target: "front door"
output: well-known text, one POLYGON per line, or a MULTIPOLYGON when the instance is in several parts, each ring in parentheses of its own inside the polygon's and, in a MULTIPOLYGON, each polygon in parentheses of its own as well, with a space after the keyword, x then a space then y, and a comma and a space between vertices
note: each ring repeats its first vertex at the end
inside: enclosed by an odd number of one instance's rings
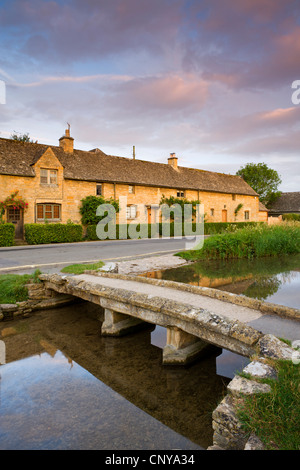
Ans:
POLYGON ((222 210, 222 222, 227 222, 227 210, 222 210))
POLYGON ((22 239, 23 237, 23 210, 18 208, 16 208, 10 207, 12 208, 8 208, 7 221, 9 223, 13 223, 15 226, 15 238, 18 239, 22 239))

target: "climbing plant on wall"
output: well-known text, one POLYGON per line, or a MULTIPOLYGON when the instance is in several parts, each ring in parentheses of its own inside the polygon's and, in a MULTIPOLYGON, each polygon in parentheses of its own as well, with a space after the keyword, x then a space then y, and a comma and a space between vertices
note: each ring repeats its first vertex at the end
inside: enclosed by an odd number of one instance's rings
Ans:
POLYGON ((27 210, 28 204, 20 195, 19 197, 19 191, 17 190, 9 196, 4 200, 0 202, 0 219, 1 219, 5 211, 5 209, 10 208, 27 210))

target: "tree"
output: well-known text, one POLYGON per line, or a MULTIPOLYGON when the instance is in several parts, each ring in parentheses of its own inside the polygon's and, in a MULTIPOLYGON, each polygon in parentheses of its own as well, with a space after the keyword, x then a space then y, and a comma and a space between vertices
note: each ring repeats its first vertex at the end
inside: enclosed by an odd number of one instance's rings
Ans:
POLYGON ((14 134, 11 134, 10 138, 15 141, 22 142, 26 142, 33 143, 33 140, 31 140, 28 133, 26 134, 19 134, 14 131, 14 134))
POLYGON ((282 182, 276 170, 271 169, 264 163, 249 163, 242 167, 238 170, 236 174, 240 176, 257 192, 259 196, 259 200, 267 207, 274 203, 277 198, 282 194, 278 189, 279 184, 282 182))

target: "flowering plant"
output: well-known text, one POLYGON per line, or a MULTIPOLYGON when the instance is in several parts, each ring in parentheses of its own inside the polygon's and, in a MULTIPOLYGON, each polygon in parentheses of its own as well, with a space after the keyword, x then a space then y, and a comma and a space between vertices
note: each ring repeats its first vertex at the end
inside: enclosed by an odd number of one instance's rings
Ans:
POLYGON ((9 196, 4 200, 0 202, 0 214, 3 214, 5 209, 9 207, 11 207, 15 209, 22 209, 26 210, 28 206, 28 204, 22 197, 18 196, 19 191, 17 190, 9 196))

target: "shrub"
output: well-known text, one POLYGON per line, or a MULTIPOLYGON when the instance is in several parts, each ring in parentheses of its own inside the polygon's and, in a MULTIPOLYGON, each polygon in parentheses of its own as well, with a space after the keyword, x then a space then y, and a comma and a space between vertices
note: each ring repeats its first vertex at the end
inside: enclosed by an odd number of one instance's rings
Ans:
POLYGON ((39 244, 56 243, 77 242, 82 240, 83 229, 81 225, 72 223, 62 224, 25 224, 25 239, 28 244, 39 244))
POLYGON ((105 199, 101 196, 88 196, 81 200, 80 214, 82 215, 81 221, 84 226, 91 225, 96 225, 101 219, 106 216, 97 216, 96 213, 98 207, 103 204, 108 204, 112 205, 117 213, 119 210, 119 203, 111 198, 109 199, 105 199))
POLYGON ((282 216, 282 220, 289 221, 300 221, 300 214, 294 213, 290 213, 286 214, 283 214, 282 216))
POLYGON ((15 228, 14 224, 8 223, 4 223, 6 224, 0 224, 0 246, 10 246, 14 245, 14 242, 15 228))
MULTIPOLYGON (((149 224, 144 224, 148 227, 146 228, 148 229, 142 228, 142 230, 140 224, 126 224, 126 230, 124 230, 124 224, 122 225, 116 224, 116 239, 120 239, 120 234, 123 237, 124 232, 126 232, 126 238, 133 238, 131 237, 130 237, 129 226, 132 226, 132 229, 137 231, 136 232, 137 238, 143 238, 140 236, 138 236, 138 232, 142 231, 142 235, 146 233, 146 238, 151 238, 151 225, 149 224)), ((99 240, 96 230, 97 229, 97 225, 88 225, 86 229, 86 238, 91 241, 92 240, 99 240)))

